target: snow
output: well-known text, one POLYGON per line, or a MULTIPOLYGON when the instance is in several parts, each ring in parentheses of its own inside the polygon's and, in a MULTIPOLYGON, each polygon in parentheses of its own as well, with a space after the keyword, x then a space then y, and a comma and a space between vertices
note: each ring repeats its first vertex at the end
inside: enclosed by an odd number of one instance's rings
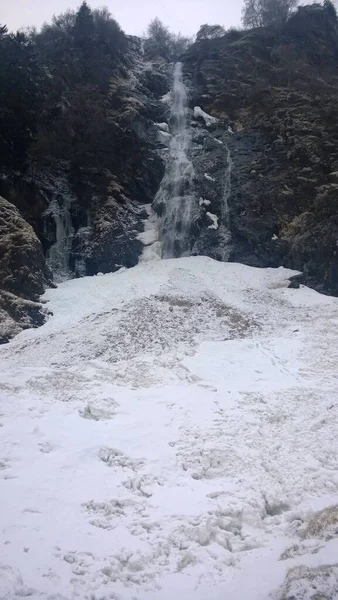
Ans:
POLYGON ((171 91, 168 91, 163 97, 162 96, 160 100, 162 103, 167 105, 170 106, 172 102, 172 96, 171 91))
POLYGON ((194 108, 194 118, 201 118, 205 121, 205 125, 208 127, 213 124, 217 123, 218 121, 216 118, 209 115, 198 106, 197 106, 195 107, 194 108))
POLYGON ((144 226, 144 231, 138 234, 137 237, 142 243, 145 246, 142 254, 141 261, 146 262, 161 259, 162 250, 162 246, 159 240, 159 221, 157 215, 152 209, 150 205, 144 205, 143 207, 147 214, 147 218, 143 220, 144 226))
POLYGON ((163 122, 161 123, 156 123, 155 125, 161 130, 165 132, 170 133, 169 126, 167 123, 163 122))
POLYGON ((174 594, 185 600, 272 600, 313 598, 314 593, 333 599, 337 597, 337 531, 334 523, 338 501, 337 394, 337 347, 338 301, 305 288, 288 289, 288 278, 296 273, 285 269, 258 269, 196 257, 143 262, 135 268, 101 276, 67 281, 44 294, 53 315, 41 329, 21 332, 10 344, 1 347, 0 420, 0 531, 0 599, 25 597, 42 600, 171 600, 174 594))
POLYGON ((212 224, 208 226, 208 229, 213 229, 217 230, 219 226, 218 223, 218 219, 217 215, 214 214, 209 212, 206 212, 206 216, 210 219, 211 223, 212 224))
POLYGON ((158 138, 160 142, 161 143, 165 145, 169 146, 172 138, 171 134, 166 132, 166 131, 159 130, 158 133, 158 138))
POLYGON ((211 202, 211 201, 206 199, 200 198, 199 202, 199 206, 210 206, 211 202))

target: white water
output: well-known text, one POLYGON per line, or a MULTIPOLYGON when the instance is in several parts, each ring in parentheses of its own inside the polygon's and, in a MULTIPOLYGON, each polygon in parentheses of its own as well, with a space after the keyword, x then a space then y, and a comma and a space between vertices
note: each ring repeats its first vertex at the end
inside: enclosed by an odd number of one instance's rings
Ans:
POLYGON ((169 148, 170 153, 164 178, 154 201, 165 206, 162 224, 162 258, 169 258, 190 255, 190 231, 193 219, 193 211, 196 200, 193 191, 194 170, 192 163, 188 156, 188 152, 190 144, 190 137, 187 125, 187 92, 183 82, 182 63, 177 63, 174 68, 171 113, 170 119, 172 136, 169 148))

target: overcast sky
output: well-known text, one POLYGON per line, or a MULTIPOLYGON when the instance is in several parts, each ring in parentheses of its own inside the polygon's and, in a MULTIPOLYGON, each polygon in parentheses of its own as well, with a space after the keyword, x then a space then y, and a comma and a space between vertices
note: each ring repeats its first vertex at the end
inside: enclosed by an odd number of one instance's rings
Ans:
MULTIPOLYGON (((147 25, 151 19, 157 16, 174 31, 189 35, 195 34, 202 23, 219 24, 229 27, 240 23, 242 0, 87 0, 91 7, 107 5, 112 13, 126 33, 140 35, 145 32, 147 25)), ((76 8, 82 0, 0 0, 0 24, 5 23, 12 31, 22 27, 35 25, 39 28, 44 21, 49 21, 53 14, 58 14, 69 8, 76 8)))

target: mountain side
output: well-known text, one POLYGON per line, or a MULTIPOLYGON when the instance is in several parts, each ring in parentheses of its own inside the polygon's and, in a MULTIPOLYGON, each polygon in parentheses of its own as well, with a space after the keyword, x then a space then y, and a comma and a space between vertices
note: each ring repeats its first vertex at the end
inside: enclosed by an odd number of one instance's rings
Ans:
MULTIPOLYGON (((220 38, 200 41, 192 46, 184 56, 185 73, 192 81, 191 108, 197 104, 218 119, 227 135, 227 143, 231 152, 231 191, 228 199, 230 228, 232 237, 230 260, 261 267, 282 265, 301 270, 304 274, 303 281, 321 291, 333 294, 338 294, 338 259, 337 250, 338 228, 338 112, 336 99, 338 90, 337 62, 338 58, 338 25, 332 13, 322 6, 316 4, 299 8, 282 29, 257 29, 249 31, 232 31, 220 38)), ((216 199, 215 213, 221 209, 216 199)))
MULTIPOLYGON (((160 99, 168 90, 170 85, 166 65, 149 63, 144 59, 140 39, 126 36, 105 9, 92 11, 84 2, 77 13, 69 12, 55 19, 38 34, 20 37, 3 33, 0 37, 0 50, 7 65, 15 53, 20 58, 28 75, 20 96, 8 92, 0 109, 0 136, 3 147, 0 168, 0 193, 14 203, 37 233, 53 272, 60 278, 113 271, 122 266, 129 267, 136 264, 143 247, 136 237, 146 216, 143 205, 151 203, 161 180, 164 170, 155 122, 162 119, 163 107, 160 99), (28 111, 24 98, 29 92, 37 107, 28 111), (16 130, 16 122, 21 120, 29 130, 28 139, 24 138, 21 126, 16 130), (6 126, 5 115, 10 114, 13 122, 6 126)), ((12 84, 21 78, 13 69, 12 84)), ((5 73, 3 82, 9 87, 9 74, 5 73)))

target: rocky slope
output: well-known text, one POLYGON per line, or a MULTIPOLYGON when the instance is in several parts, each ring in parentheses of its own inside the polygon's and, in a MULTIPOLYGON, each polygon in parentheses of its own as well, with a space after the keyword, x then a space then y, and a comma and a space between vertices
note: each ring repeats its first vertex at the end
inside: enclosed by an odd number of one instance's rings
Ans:
MULTIPOLYGON (((159 151, 162 145, 158 138, 155 122, 162 119, 164 107, 159 100, 169 90, 170 82, 166 65, 147 63, 142 57, 140 40, 130 37, 123 59, 119 59, 111 76, 109 94, 103 103, 102 114, 88 114, 88 110, 95 110, 91 104, 79 118, 86 121, 77 124, 73 114, 62 117, 66 125, 70 126, 69 143, 80 146, 81 160, 77 160, 73 150, 68 161, 67 152, 60 140, 56 140, 57 149, 53 148, 52 142, 38 141, 46 146, 46 155, 37 159, 36 152, 30 159, 25 172, 5 170, 0 177, 0 193, 19 208, 23 216, 33 227, 41 242, 47 258, 54 273, 61 272, 61 276, 80 276, 113 271, 122 266, 129 267, 135 265, 142 250, 142 245, 136 238, 146 214, 143 207, 152 202, 164 172, 164 165, 159 151), (95 148, 95 130, 85 130, 91 117, 95 123, 95 128, 102 127, 98 134, 100 148, 95 148), (104 143, 108 146, 103 158, 96 163, 95 152, 99 155, 104 153, 104 143), (72 130, 80 124, 85 133, 72 130), (55 156, 63 148, 63 157, 55 156)), ((56 121, 49 124, 48 136, 61 135, 58 129, 63 124, 56 121)), ((76 108, 72 90, 65 90, 65 95, 69 94, 69 113, 76 108)), ((89 94, 96 94, 94 90, 89 90, 89 94)), ((64 136, 67 142, 67 131, 64 136)))
MULTIPOLYGON (((72 87, 64 82, 59 96, 45 99, 45 113, 54 111, 57 116, 53 119, 42 115, 37 135, 24 168, 12 170, 7 167, 0 169, 0 194, 20 210, 22 217, 22 226, 36 235, 35 242, 39 244, 39 273, 35 269, 36 259, 26 255, 27 274, 37 282, 36 290, 32 297, 29 287, 17 274, 14 263, 12 276, 23 298, 36 301, 46 282, 43 272, 47 264, 56 282, 66 278, 110 272, 137 264, 143 246, 137 238, 147 214, 144 207, 153 201, 164 171, 164 162, 160 152, 163 148, 155 122, 164 119, 165 106, 159 100, 169 91, 170 81, 168 66, 162 62, 150 63, 143 57, 140 40, 129 36, 124 54, 118 57, 110 74, 109 90, 99 95, 95 88, 88 89, 88 97, 81 98, 84 108, 79 104, 72 87), (58 112, 59 102, 65 103, 65 108, 58 112), (102 104, 96 109, 96 100, 102 104)), ((10 317, 19 323, 17 327, 3 317, 4 326, 3 342, 19 331, 22 325, 22 314, 12 309, 10 317)), ((7 247, 7 229, 0 232, 1 245, 7 247)), ((15 252, 22 257, 21 241, 17 240, 15 252)), ((38 315, 31 323, 38 324, 38 315)), ((25 320, 28 309, 23 311, 25 320)), ((60 76, 57 70, 54 79, 60 76)))
POLYGON ((0 197, 0 343, 6 342, 14 335, 27 328, 42 325, 45 320, 45 314, 42 305, 38 303, 39 297, 44 291, 46 285, 50 283, 41 244, 32 228, 21 216, 16 207, 4 199, 0 197))
MULTIPOLYGON (((242 32, 231 32, 222 38, 202 41, 193 45, 184 57, 185 73, 191 81, 191 109, 197 104, 217 118, 226 136, 232 159, 231 192, 228 199, 229 211, 229 225, 232 237, 230 259, 261 267, 283 265, 304 271, 304 282, 323 292, 338 294, 338 258, 337 251, 338 229, 338 152, 337 148, 338 130, 337 93, 338 27, 329 12, 319 5, 301 7, 281 31, 269 30, 257 30, 242 32), (229 123, 235 133, 228 132, 229 123)), ((212 199, 212 212, 221 215, 222 196, 212 199)), ((220 149, 215 156, 215 164, 221 154, 220 149)), ((206 146, 203 154, 210 155, 206 146)))

